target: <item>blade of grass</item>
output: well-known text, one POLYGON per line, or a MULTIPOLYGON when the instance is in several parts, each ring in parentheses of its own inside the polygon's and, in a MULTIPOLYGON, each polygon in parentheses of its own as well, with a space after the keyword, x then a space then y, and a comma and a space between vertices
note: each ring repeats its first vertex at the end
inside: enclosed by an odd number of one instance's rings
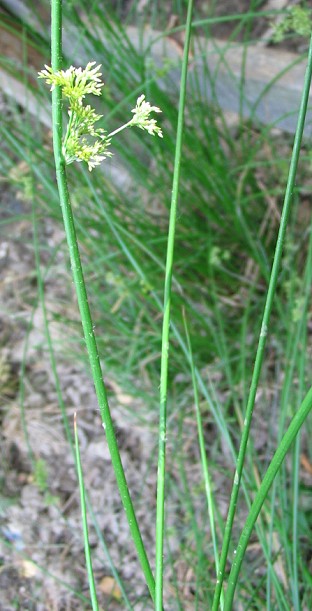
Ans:
MULTIPOLYGON (((57 583, 61 584, 67 591, 72 593, 82 604, 86 605, 90 605, 90 599, 77 590, 71 585, 59 577, 59 575, 53 573, 40 564, 35 561, 32 557, 22 551, 17 549, 15 545, 10 542, 0 533, 0 541, 7 549, 14 550, 14 554, 33 565, 43 576, 51 578, 57 583)), ((38 605, 42 603, 42 598, 38 601, 38 605)))
POLYGON ((219 566, 219 562, 214 513, 215 515, 215 506, 211 483, 208 462, 205 447, 202 418, 201 417, 199 398, 198 387, 196 378, 194 362, 191 342, 185 311, 183 308, 183 316, 189 356, 191 371, 193 389, 195 405, 197 426, 198 432, 198 437, 202 467, 202 471, 204 479, 207 504, 210 525, 211 535, 213 546, 216 574, 218 574, 219 566))
MULTIPOLYGON (((299 510, 299 490, 300 476, 299 472, 300 466, 301 438, 300 431, 296 438, 294 446, 293 457, 292 508, 292 545, 291 564, 292 572, 291 584, 293 599, 294 611, 301 611, 300 594, 300 585, 298 560, 300 555, 299 550, 299 522, 298 518, 299 510)), ((307 336, 306 332, 307 326, 307 310, 306 308, 303 317, 303 334, 300 359, 299 364, 299 377, 300 383, 298 391, 302 397, 302 387, 304 383, 305 375, 305 368, 307 340, 307 336)))
MULTIPOLYGON (((126 514, 128 522, 149 591, 153 600, 155 591, 155 583, 137 521, 122 464, 108 403, 106 389, 102 373, 87 295, 81 263, 79 250, 69 195, 65 166, 65 162, 62 151, 62 93, 60 87, 55 87, 52 92, 53 145, 58 188, 74 281, 89 360, 100 411, 119 491, 126 514)), ((58 0, 52 0, 51 11, 51 64, 54 71, 60 70, 62 65, 62 2, 58 0)))
MULTIPOLYGON (((307 356, 307 318, 309 303, 311 295, 312 265, 312 240, 311 223, 306 265, 303 280, 303 286, 299 300, 302 299, 302 313, 294 328, 292 335, 290 337, 290 353, 287 359, 290 365, 285 373, 285 391, 282 396, 286 408, 290 402, 288 397, 292 382, 295 365, 298 371, 298 381, 299 381, 297 393, 298 397, 302 397, 304 388, 307 356)), ((291 502, 292 508, 292 530, 291 543, 289 555, 289 560, 294 609, 299 611, 301 607, 299 595, 300 589, 299 566, 298 562, 300 558, 300 545, 299 541, 300 537, 299 500, 299 487, 300 479, 299 475, 300 461, 300 435, 299 433, 294 443, 293 459, 292 496, 291 502)), ((298 291, 294 295, 298 300, 298 291)), ((289 542, 289 533, 287 533, 287 538, 289 542)))
MULTIPOLYGON (((40 265, 39 243, 38 234, 38 223, 35 208, 35 193, 32 201, 33 219, 33 235, 36 270, 38 286, 38 301, 42 307, 43 319, 51 366, 58 403, 62 417, 64 429, 70 449, 73 455, 75 454, 75 447, 69 425, 69 420, 66 412, 66 408, 62 393, 61 385, 57 370, 56 359, 54 351, 53 343, 49 327, 49 323, 47 309, 44 294, 44 280, 42 276, 40 265)), ((123 596, 126 607, 131 610, 132 608, 123 584, 113 562, 95 516, 94 511, 86 491, 84 491, 87 506, 92 517, 93 525, 95 529, 100 543, 108 559, 112 573, 123 596)))
MULTIPOLYGON (((210 26, 223 23, 228 23, 233 21, 250 20, 263 17, 272 17, 285 14, 285 10, 268 10, 266 11, 259 11, 255 12, 251 11, 221 16, 209 17, 202 19, 194 19, 191 25, 192 29, 201 28, 206 26, 210 26)), ((183 32, 186 28, 185 24, 162 31, 162 33, 157 35, 150 43, 146 50, 148 51, 151 47, 164 37, 170 36, 176 33, 183 32)))
POLYGON ((237 582, 241 566, 253 528, 272 484, 292 443, 293 443, 305 420, 311 411, 312 405, 312 387, 311 387, 301 404, 297 412, 287 430, 269 466, 253 502, 240 537, 230 574, 225 599, 224 611, 231 611, 237 582))
POLYGON ((49 326, 47 309, 44 294, 44 285, 41 271, 39 250, 38 227, 38 222, 36 212, 36 203, 34 191, 33 178, 32 176, 31 188, 33 193, 32 209, 33 238, 35 261, 36 273, 38 288, 38 301, 41 306, 43 317, 44 328, 47 342, 52 372, 59 406, 61 412, 64 430, 67 440, 73 452, 73 448, 72 435, 70 429, 68 417, 66 411, 66 407, 63 400, 60 382, 57 372, 55 355, 49 326))
POLYGON ((181 72, 180 94, 175 154, 172 193, 168 236, 165 279, 162 336, 161 361, 160 388, 159 438, 157 484, 156 532, 156 560, 155 583, 155 611, 161 611, 163 606, 163 557, 164 535, 165 487, 166 445, 166 423, 168 379, 169 340, 170 320, 171 294, 174 247, 180 172, 184 118, 184 112, 186 96, 186 88, 188 64, 188 58, 190 43, 193 0, 189 0, 188 5, 185 40, 181 72))
POLYGON ((312 72, 312 36, 311 38, 308 59, 297 125, 289 171, 281 220, 273 263, 267 295, 254 367, 244 422, 244 428, 242 434, 233 483, 220 561, 220 568, 217 581, 212 611, 217 611, 218 607, 224 578, 225 569, 231 537, 237 502, 247 446, 255 400, 261 371, 268 328, 280 267, 284 240, 292 201, 293 192, 298 164, 307 107, 308 103, 312 72))
POLYGON ((75 412, 74 417, 74 431, 75 449, 76 463, 80 495, 81 510, 83 530, 84 544, 86 564, 89 584, 92 607, 93 611, 98 611, 99 608, 97 599, 95 583, 92 564, 88 533, 87 513, 86 506, 84 479, 81 462, 79 443, 77 428, 77 417, 75 412))
MULTIPOLYGON (((75 447, 72 433, 70 429, 68 416, 67 416, 65 403, 62 394, 61 383, 58 374, 53 342, 49 326, 49 321, 47 308, 45 300, 44 285, 44 279, 49 267, 47 267, 47 271, 43 274, 41 270, 38 220, 36 210, 36 197, 34 187, 34 172, 32 172, 31 180, 32 210, 33 238, 35 261, 37 282, 38 286, 38 303, 40 303, 43 315, 44 326, 50 361, 58 403, 63 420, 64 430, 68 442, 73 456, 75 455, 75 447)), ((112 559, 97 521, 93 508, 86 491, 85 492, 86 504, 92 517, 93 525, 97 534, 99 541, 108 560, 113 575, 123 596, 126 607, 131 611, 132 607, 121 579, 115 567, 112 559)), ((30 161, 34 164, 31 153, 30 152, 30 161)), ((36 308, 34 305, 32 319, 36 308)))
MULTIPOLYGON (((102 275, 102 271, 99 265, 98 270, 99 268, 99 274, 96 269, 96 271, 92 270, 91 265, 91 263, 89 268, 94 276, 98 275, 98 276, 102 275)), ((102 193, 99 187, 99 197, 103 198, 105 202, 105 206, 107 206, 107 196, 105 197, 106 194, 102 193)), ((83 234, 87 237, 90 232, 90 226, 87 224, 85 228, 85 234, 83 234)), ((97 262, 98 263, 102 260, 102 265, 104 262, 104 255, 100 255, 97 262)), ((120 229, 121 225, 117 225, 116 220, 115 222, 115 226, 118 231, 120 231, 120 229)), ((231 357, 230 348, 230 343, 228 340, 228 346, 229 350, 228 351, 229 357, 231 357)), ((134 248, 133 251, 133 256, 138 256, 138 254, 134 248)), ((78 218, 76 220, 76 225, 78 230, 80 229, 78 226, 79 221, 78 218)), ((254 192, 252 190, 251 193, 250 199, 255 197, 254 196, 254 192)), ((198 368, 200 372, 201 371, 200 366, 201 368, 201 364, 199 360, 198 364, 198 368)), ((235 363, 233 360, 233 372, 235 375, 235 363)), ((81 218, 80 223, 80 225, 83 225, 84 220, 85 219, 81 218)), ((225 327, 224 333, 226 338, 227 329, 225 327)), ((174 345, 173 345, 171 349, 171 356, 172 356, 174 345)), ((186 370, 187 364, 187 359, 185 359, 185 364, 186 362, 185 368, 186 370)), ((195 239, 193 237, 193 243, 196 243, 196 236, 195 239)), ((221 406, 221 409, 223 409, 223 403, 220 402, 221 406)), ((77 214, 77 218, 78 216, 81 209, 81 207, 77 214)), ((160 306, 159 310, 161 310, 162 306, 162 304, 160 304, 160 306)), ((144 273, 146 269, 143 264, 144 273)), ((80 185, 78 177, 77 176, 78 184, 80 185)), ((71 171, 71 177, 74 175, 71 171)), ((86 249, 87 253, 91 252, 87 250, 87 247, 86 249)), ((106 305, 104 301, 103 303, 104 307, 106 305)), ((228 441, 227 437, 225 437, 227 442, 229 442, 228 441)), ((78 175, 78 173, 79 172, 75 173, 75 178, 77 173, 78 175)), ((161 106, 161 105, 158 101, 157 103, 161 106)), ((150 278, 153 276, 146 276, 150 278)), ((145 332, 143 328, 142 333, 145 332)), ((90 256, 90 259, 92 259, 92 256, 90 256)), ((140 262, 140 257, 138 259, 140 262)), ((177 253, 174 255, 177 256, 177 253)), ((94 294, 91 296, 94 297, 94 294)), ((184 139, 184 143, 185 145, 185 141, 184 139)), ((200 154, 199 152, 199 156, 200 158, 200 154)), ((90 242, 88 242, 89 246, 90 242)), ((102 312, 104 309, 103 307, 102 312)), ((159 294, 158 291, 157 294, 159 294)), ((257 526, 259 526, 258 523, 257 526)), ((207 190, 207 185, 206 188, 207 190)), ((86 204, 87 206, 87 201, 86 204)), ((101 229, 102 231, 102 226, 101 229)), ((204 320, 204 315, 203 318, 204 320)), ((201 391, 202 393, 202 388, 201 391)))

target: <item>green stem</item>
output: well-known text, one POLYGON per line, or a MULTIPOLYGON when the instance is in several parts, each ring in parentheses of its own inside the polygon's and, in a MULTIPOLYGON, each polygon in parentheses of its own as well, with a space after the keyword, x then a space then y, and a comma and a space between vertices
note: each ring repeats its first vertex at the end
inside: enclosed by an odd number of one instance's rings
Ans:
POLYGON ((233 483, 228 513, 221 554, 219 572, 213 602, 212 611, 217 611, 221 594, 232 531, 243 468, 257 389, 261 371, 268 328, 279 272, 284 241, 292 200, 303 132, 310 89, 312 69, 312 36, 311 38, 308 59, 295 137, 289 171, 281 220, 273 263, 263 317, 248 400, 244 424, 233 483))
POLYGON ((98 611, 99 609, 97 598, 94 576, 91 555, 88 532, 85 488, 84 484, 84 480, 81 462, 79 443, 77 428, 76 413, 74 415, 74 428, 75 450, 76 463, 80 494, 81 512, 83 529, 84 543, 85 555, 88 578, 92 607, 92 611, 98 611))
POLYGON ((133 124, 133 119, 130 120, 130 121, 123 125, 118 128, 109 134, 108 133, 107 138, 110 138, 114 136, 118 133, 129 127, 133 124))
POLYGON ((280 443, 268 468, 250 509, 245 525, 241 534, 229 577, 228 585, 225 597, 224 611, 231 611, 237 582, 241 566, 248 543, 254 526, 267 495, 272 484, 291 445, 294 441, 298 433, 309 413, 312 407, 312 386, 301 404, 299 409, 293 419, 280 443))
MULTIPOLYGON (((285 15, 286 9, 282 10, 274 10, 250 12, 246 12, 214 17, 210 17, 198 20, 193 20, 191 25, 192 29, 200 28, 224 23, 229 23, 233 21, 242 21, 253 20, 254 18, 269 17, 273 18, 280 15, 285 15)), ((183 32, 186 27, 185 23, 183 25, 174 27, 164 31, 153 39, 145 49, 145 55, 148 56, 152 47, 160 40, 170 36, 176 33, 183 32)))
MULTIPOLYGON (((62 152, 62 93, 60 87, 55 87, 52 92, 53 143, 57 182, 72 271, 88 355, 102 421, 105 432, 119 491, 134 542, 149 591, 153 600, 155 595, 155 583, 144 546, 132 503, 123 468, 108 403, 106 389, 103 378, 88 300, 81 263, 73 216, 69 196, 65 167, 65 162, 62 152)), ((62 20, 62 0, 52 0, 51 45, 51 64, 54 71, 60 70, 62 66, 62 42, 61 38, 62 20)))
POLYGON ((180 93, 174 167, 172 192, 168 235, 164 295, 161 359, 160 394, 159 435, 157 485, 156 533, 155 610, 161 611, 163 606, 163 554, 164 532, 165 486, 166 442, 167 391, 168 387, 169 328, 170 324, 171 292, 174 247, 180 172, 184 115, 188 61, 191 31, 191 22, 193 7, 193 0, 189 0, 188 5, 184 50, 182 63, 180 93))
POLYGON ((61 150, 65 151, 66 149, 67 142, 69 138, 71 131, 73 120, 73 113, 72 111, 68 122, 65 136, 63 140, 63 149, 61 150))
POLYGON ((200 408, 199 395, 191 342, 185 311, 183 308, 183 319, 190 361, 191 373, 194 397, 199 444, 203 476, 204 480, 208 512, 211 536, 215 561, 216 575, 218 574, 219 566, 219 562, 217 542, 215 519, 215 505, 207 456, 206 454, 203 425, 200 408))

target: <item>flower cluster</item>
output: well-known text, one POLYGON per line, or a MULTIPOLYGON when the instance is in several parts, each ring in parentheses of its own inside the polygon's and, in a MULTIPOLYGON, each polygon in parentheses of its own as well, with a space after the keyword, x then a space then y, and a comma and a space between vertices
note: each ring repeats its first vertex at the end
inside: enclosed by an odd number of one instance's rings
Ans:
POLYGON ((74 161, 84 161, 88 164, 89 172, 106 158, 112 156, 111 152, 107 151, 111 141, 103 128, 95 128, 95 124, 102 116, 95 113, 94 109, 90 105, 84 106, 78 103, 73 103, 68 111, 69 117, 69 121, 65 138, 63 144, 63 152, 66 163, 70 164, 74 161))
POLYGON ((151 112, 161 113, 159 108, 151 105, 145 101, 145 96, 141 95, 137 100, 136 107, 132 110, 133 116, 131 120, 110 134, 106 133, 104 129, 95 127, 95 123, 102 118, 90 105, 84 105, 84 97, 89 94, 100 96, 104 85, 101 79, 100 65, 93 61, 88 63, 85 69, 70 66, 67 70, 61 70, 54 72, 51 67, 46 65, 44 70, 39 72, 39 78, 43 78, 51 87, 51 91, 57 86, 61 87, 63 95, 69 102, 69 119, 63 143, 63 154, 67 164, 77 161, 85 161, 88 165, 89 172, 106 158, 113 155, 107 150, 111 143, 111 138, 125 128, 135 126, 147 131, 151 135, 163 136, 162 131, 154 119, 148 118, 151 112))
POLYGON ((311 36, 312 24, 311 17, 312 13, 311 9, 301 7, 296 5, 289 8, 285 17, 277 24, 273 24, 274 35, 273 36, 273 42, 282 42, 288 33, 292 31, 301 36, 311 36))
POLYGON ((153 112, 160 113, 161 111, 158 107, 149 105, 151 104, 145 101, 145 95, 141 95, 137 100, 136 107, 132 109, 133 117, 129 124, 132 126, 137 126, 142 129, 147 131, 151 135, 157 135, 162 138, 163 136, 161 128, 157 124, 156 120, 149 118, 150 113, 153 112))
POLYGON ((94 61, 88 63, 85 69, 79 68, 72 66, 65 71, 62 70, 54 72, 50 66, 45 65, 45 69, 39 72, 39 78, 44 78, 48 84, 51 84, 51 91, 57 86, 61 87, 64 96, 68 98, 71 102, 76 100, 78 101, 83 99, 88 94, 92 94, 100 96, 104 84, 101 80, 100 65, 95 66, 96 62, 94 61))
POLYGON ((112 155, 107 149, 111 143, 104 129, 95 127, 95 123, 101 119, 102 115, 96 114, 95 110, 89 105, 84 106, 83 101, 86 95, 91 94, 100 96, 104 84, 101 80, 100 65, 95 66, 95 62, 89 62, 85 69, 71 67, 65 71, 61 70, 54 72, 51 67, 47 66, 39 74, 39 78, 44 78, 52 90, 57 86, 61 86, 63 95, 69 100, 69 108, 68 112, 69 118, 66 134, 63 143, 63 154, 67 164, 77 161, 85 161, 88 165, 89 172, 106 158, 112 155))

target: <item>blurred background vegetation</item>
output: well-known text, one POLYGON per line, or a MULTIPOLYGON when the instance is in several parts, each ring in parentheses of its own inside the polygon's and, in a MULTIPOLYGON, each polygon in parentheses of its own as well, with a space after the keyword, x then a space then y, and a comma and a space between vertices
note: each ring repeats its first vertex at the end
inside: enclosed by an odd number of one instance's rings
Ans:
MULTIPOLYGON (((168 499, 174 517, 168 537, 177 538, 187 567, 194 564, 187 606, 175 564, 177 551, 167 557, 173 591, 169 609, 207 608, 213 589, 213 567, 200 474, 191 380, 182 316, 185 307, 200 384, 202 414, 218 509, 220 540, 235 451, 239 438, 283 200, 292 140, 292 136, 258 119, 254 106, 247 117, 245 67, 250 45, 271 45, 272 59, 277 51, 267 32, 280 16, 262 14, 271 3, 256 0, 249 2, 196 2, 194 34, 199 42, 191 52, 174 267, 170 374, 168 499), (237 114, 220 105, 220 81, 225 65, 228 69, 227 78, 236 83, 237 114), (228 50, 234 55, 243 49, 240 78, 234 77, 223 56, 228 50), (216 47, 219 69, 206 53, 207 40, 216 47), (224 40, 221 47, 213 41, 215 36, 224 40)), ((114 157, 91 174, 81 164, 68 167, 68 178, 91 307, 107 380, 113 391, 117 386, 141 401, 139 413, 125 404, 130 424, 155 430, 157 419, 163 281, 179 89, 179 74, 186 7, 184 0, 162 3, 156 0, 103 2, 64 2, 64 66, 83 65, 92 60, 101 63, 105 87, 98 105, 103 127, 110 131, 127 120, 139 94, 163 110, 160 119, 164 140, 147 138, 137 129, 114 138, 114 157)), ((29 222, 33 230, 25 236, 34 250, 37 262, 32 271, 33 293, 22 288, 22 309, 14 314, 19 321, 25 308, 29 314, 39 301, 43 304, 55 351, 61 358, 87 367, 67 260, 65 269, 53 266, 59 252, 66 251, 55 179, 50 124, 50 94, 44 83, 36 80, 37 71, 50 62, 49 3, 41 2, 1 2, 1 73, 3 77, 0 166, 2 195, 1 228, 4 240, 16 223, 29 222), (39 286, 58 286, 55 297, 46 302, 39 286), (49 223, 58 226, 57 241, 47 238, 49 223), (69 334, 51 332, 60 324, 69 334)), ((246 470, 247 502, 256 488, 273 451, 310 380, 311 362, 311 207, 311 164, 309 140, 303 151, 270 332, 246 470)), ((251 548, 238 609, 263 609, 270 598, 267 609, 308 609, 312 598, 311 561, 311 449, 307 441, 311 432, 311 421, 274 487, 257 534, 261 539, 256 555, 251 548), (270 554, 272 559, 266 574, 264 557, 270 554), (298 558, 293 563, 294 536, 298 558)), ((304 55, 306 41, 290 32, 281 44, 304 55)), ((41 344, 42 358, 50 359, 46 338, 41 344)), ((27 373, 27 358, 21 365, 22 383, 27 373)), ((7 414, 7 392, 3 392, 3 412, 7 414)), ((268 79, 257 99, 272 85, 268 79)), ((12 315, 3 303, 4 320, 12 315)), ((242 500, 241 515, 245 515, 246 505, 242 500)), ((27 448, 34 458, 37 449, 27 448)), ((8 340, 2 333, 4 348, 8 340)))

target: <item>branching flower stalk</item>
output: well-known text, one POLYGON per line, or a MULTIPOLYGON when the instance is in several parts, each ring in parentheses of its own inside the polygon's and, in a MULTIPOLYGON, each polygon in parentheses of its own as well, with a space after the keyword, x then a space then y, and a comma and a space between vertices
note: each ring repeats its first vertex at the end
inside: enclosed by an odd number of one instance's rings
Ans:
MULTIPOLYGON (((107 398, 107 394, 101 367, 86 290, 66 177, 66 164, 76 161, 85 161, 90 171, 110 155, 108 149, 112 135, 107 135, 103 129, 95 127, 95 123, 101 118, 89 105, 84 105, 85 96, 91 94, 100 95, 103 84, 101 80, 100 66, 95 66, 95 62, 90 62, 85 69, 70 67, 67 71, 62 71, 62 0, 51 0, 51 69, 47 66, 38 75, 51 85, 52 95, 52 111, 53 145, 58 188, 71 265, 87 350, 99 407, 119 491, 131 532, 149 591, 154 601, 155 595, 155 583, 139 528, 128 488, 115 434, 107 398), (69 101, 69 120, 64 140, 63 138, 62 117, 63 97, 69 101)), ((162 133, 153 119, 149 119, 149 113, 156 108, 149 106, 141 95, 133 112, 133 118, 128 122, 127 127, 137 126, 161 137, 162 133), (140 114, 144 107, 145 113, 140 114)))

